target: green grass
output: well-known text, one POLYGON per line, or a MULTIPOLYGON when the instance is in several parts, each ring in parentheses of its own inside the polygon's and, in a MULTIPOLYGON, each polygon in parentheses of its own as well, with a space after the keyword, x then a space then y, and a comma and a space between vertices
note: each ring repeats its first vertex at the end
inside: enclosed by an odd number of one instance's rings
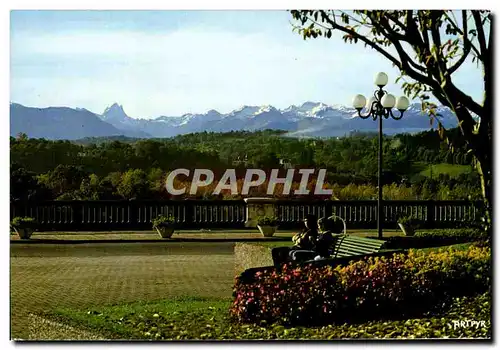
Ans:
POLYGON ((439 163, 441 164, 430 165, 424 170, 420 172, 420 175, 428 177, 431 177, 431 171, 433 178, 437 178, 440 174, 448 174, 451 178, 458 177, 459 175, 472 172, 472 167, 469 165, 458 165, 443 163, 439 163))
POLYGON ((467 243, 463 243, 446 246, 434 247, 415 249, 428 253, 433 252, 437 252, 442 250, 446 250, 450 249, 458 251, 465 250, 469 249, 470 246, 474 244, 474 242, 469 242, 467 243))
POLYGON ((162 301, 129 303, 99 308, 91 308, 83 310, 77 310, 69 308, 59 309, 52 313, 51 316, 75 326, 97 331, 113 339, 153 339, 164 338, 171 334, 171 339, 186 339, 184 330, 189 329, 192 334, 202 335, 196 331, 204 329, 199 324, 217 323, 221 325, 228 322, 228 313, 230 302, 230 298, 180 297, 162 301))
POLYGON ((229 299, 215 299, 193 298, 174 299, 151 303, 137 303, 81 310, 68 309, 58 310, 52 316, 71 325, 97 331, 114 339, 159 340, 207 340, 258 339, 269 340, 273 339, 292 340, 308 339, 312 340, 366 338, 487 338, 491 337, 490 314, 491 297, 487 294, 477 296, 457 298, 443 310, 414 319, 373 321, 357 324, 330 325, 321 327, 300 327, 288 328, 278 324, 270 325, 238 324, 231 322, 228 310, 231 303, 229 299), (452 329, 451 320, 486 320, 487 328, 475 327, 452 329))

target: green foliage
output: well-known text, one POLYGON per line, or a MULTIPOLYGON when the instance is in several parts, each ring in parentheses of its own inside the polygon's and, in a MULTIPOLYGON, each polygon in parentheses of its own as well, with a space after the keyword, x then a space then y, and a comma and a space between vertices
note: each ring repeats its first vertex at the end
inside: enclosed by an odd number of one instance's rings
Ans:
POLYGON ((133 199, 146 198, 148 197, 149 187, 146 174, 143 170, 139 169, 130 169, 125 172, 122 176, 121 181, 117 187, 117 193, 125 199, 133 199))
POLYGON ((278 222, 278 218, 275 216, 261 216, 257 218, 257 225, 262 226, 277 226, 278 222))
POLYGON ((466 250, 447 250, 427 253, 410 250, 408 254, 395 254, 390 257, 369 257, 345 266, 316 266, 312 264, 295 267, 284 265, 282 269, 274 269, 257 271, 251 280, 243 280, 240 275, 233 290, 234 301, 231 308, 231 313, 236 322, 251 323, 275 323, 311 325, 350 322, 360 322, 372 319, 411 317, 440 306, 454 297, 486 292, 491 287, 490 260, 490 249, 486 247, 471 246, 466 250))
POLYGON ((419 229, 424 222, 424 221, 415 216, 409 215, 402 215, 396 220, 399 224, 407 226, 413 229, 419 229))
POLYGON ((35 219, 31 217, 16 217, 10 222, 11 227, 16 228, 23 229, 25 228, 34 229, 36 228, 38 223, 37 223, 35 219))
POLYGON ((37 193, 38 184, 33 172, 30 172, 23 168, 11 167, 10 178, 10 196, 11 200, 27 200, 34 197, 37 193))
POLYGON ((424 170, 420 174, 427 177, 439 177, 439 175, 444 174, 449 175, 450 178, 456 178, 463 174, 470 174, 472 171, 472 165, 449 164, 445 163, 441 163, 437 164, 430 165, 424 170))
POLYGON ((154 219, 152 223, 153 225, 153 229, 164 227, 171 227, 174 225, 175 221, 175 217, 171 216, 159 215, 154 219))
POLYGON ((466 239, 469 241, 473 241, 489 239, 490 237, 487 232, 478 228, 463 228, 459 229, 453 229, 431 230, 422 230, 415 233, 415 237, 434 239, 454 238, 457 239, 466 239))
MULTIPOLYGON (((114 141, 79 144, 68 142, 32 139, 22 140, 11 138, 11 195, 16 199, 30 198, 49 199, 130 199, 134 198, 163 199, 171 198, 165 190, 165 174, 176 168, 206 168, 214 170, 216 180, 228 168, 236 168, 240 181, 244 173, 244 169, 253 167, 280 168, 279 160, 285 160, 295 167, 327 168, 326 186, 333 189, 335 199, 376 199, 377 167, 377 135, 357 133, 349 137, 322 139, 301 139, 282 137, 283 132, 267 130, 254 132, 202 133, 183 135, 171 139, 114 141)), ((479 177, 476 173, 466 174, 453 178, 435 176, 431 179, 418 175, 428 164, 450 162, 457 164, 471 164, 471 158, 465 154, 465 144, 455 148, 455 156, 449 159, 448 150, 440 147, 439 135, 434 130, 413 135, 401 134, 385 138, 384 159, 384 199, 459 199, 476 198, 481 196, 479 177)), ((458 142, 461 138, 457 131, 447 131, 450 138, 458 142)))
POLYGON ((55 169, 44 174, 38 175, 38 182, 43 186, 50 190, 55 198, 72 193, 75 191, 79 190, 81 182, 84 178, 85 174, 79 166, 59 164, 55 169))

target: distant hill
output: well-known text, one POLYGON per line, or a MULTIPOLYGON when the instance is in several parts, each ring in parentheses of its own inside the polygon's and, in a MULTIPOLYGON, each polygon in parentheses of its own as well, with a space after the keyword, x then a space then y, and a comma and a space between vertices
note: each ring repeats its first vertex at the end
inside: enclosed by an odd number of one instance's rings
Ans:
POLYGON ((127 131, 121 130, 110 124, 102 120, 95 114, 85 109, 74 109, 66 107, 33 108, 14 103, 10 103, 10 135, 15 136, 20 133, 25 133, 31 138, 62 139, 66 139, 73 140, 87 137, 120 135, 142 137, 149 137, 150 135, 139 130, 135 131, 127 131))
MULTIPOLYGON (((334 137, 349 135, 355 133, 368 133, 377 132, 379 124, 371 119, 364 120, 356 117, 356 111, 351 107, 327 105, 319 102, 306 102, 298 106, 293 105, 283 110, 268 105, 262 106, 244 106, 224 115, 214 110, 199 114, 187 114, 180 116, 162 116, 152 119, 136 119, 128 116, 122 105, 114 103, 99 115, 84 109, 74 109, 63 107, 53 107, 41 109, 25 107, 18 104, 11 104, 11 136, 23 131, 31 137, 43 137, 53 139, 72 139, 97 136, 112 136, 121 135, 140 138, 161 138, 204 131, 215 132, 224 132, 242 130, 250 131, 270 129, 285 130, 290 137, 334 137)), ((401 133, 413 133, 432 129, 428 115, 423 115, 419 104, 412 104, 401 120, 384 119, 384 133, 390 135, 401 133)), ((442 115, 441 122, 447 128, 457 127, 456 116, 447 107, 438 107, 438 112, 442 115)))

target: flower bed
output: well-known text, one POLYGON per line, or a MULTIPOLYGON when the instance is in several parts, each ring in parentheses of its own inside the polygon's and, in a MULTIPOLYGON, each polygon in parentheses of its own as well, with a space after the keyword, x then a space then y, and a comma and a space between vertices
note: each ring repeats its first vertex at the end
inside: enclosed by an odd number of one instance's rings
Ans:
POLYGON ((316 267, 307 265, 302 267, 292 268, 286 266, 281 272, 276 270, 257 272, 252 283, 247 283, 237 278, 233 293, 234 299, 231 309, 231 314, 234 320, 245 323, 276 322, 287 324, 321 324, 364 321, 370 319, 410 317, 432 309, 447 301, 450 297, 472 295, 488 290, 490 283, 490 249, 486 247, 471 246, 466 250, 456 251, 452 249, 426 253, 411 250, 408 255, 396 254, 387 258, 367 258, 344 267, 316 267))

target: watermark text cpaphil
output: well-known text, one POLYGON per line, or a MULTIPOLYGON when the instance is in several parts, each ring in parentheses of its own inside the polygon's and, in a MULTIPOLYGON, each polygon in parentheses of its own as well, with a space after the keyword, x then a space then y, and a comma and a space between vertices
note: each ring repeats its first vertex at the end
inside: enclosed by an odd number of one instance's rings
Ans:
MULTIPOLYGON (((292 185, 297 176, 300 178, 298 189, 293 190, 293 195, 307 195, 311 194, 311 190, 307 188, 313 176, 315 177, 315 184, 313 194, 318 195, 332 195, 333 190, 323 188, 325 183, 326 169, 319 169, 316 173, 316 169, 288 169, 285 176, 279 176, 280 169, 272 169, 269 175, 263 169, 247 169, 243 181, 241 193, 238 192, 238 180, 236 174, 236 169, 227 169, 217 183, 213 192, 214 195, 218 195, 224 190, 229 190, 232 195, 248 195, 250 188, 260 186, 268 180, 267 195, 273 195, 277 184, 283 184, 283 195, 288 195, 292 193, 292 185)), ((207 186, 214 182, 214 172, 209 169, 196 169, 191 173, 190 169, 181 168, 171 171, 168 175, 166 181, 166 190, 172 195, 182 195, 188 192, 192 195, 196 194, 199 188, 207 186), (192 177, 189 189, 185 187, 175 188, 174 185, 175 179, 179 176, 192 177)))

